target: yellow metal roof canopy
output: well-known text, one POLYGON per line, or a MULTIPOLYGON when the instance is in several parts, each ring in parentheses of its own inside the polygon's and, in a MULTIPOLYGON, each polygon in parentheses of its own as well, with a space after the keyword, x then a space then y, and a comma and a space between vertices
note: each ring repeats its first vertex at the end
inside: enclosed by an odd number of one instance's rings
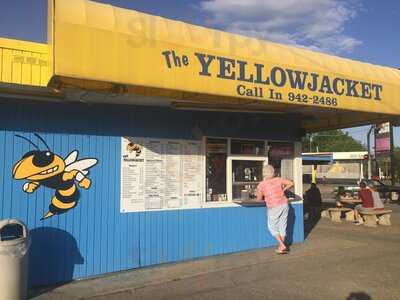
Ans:
POLYGON ((52 71, 54 75, 51 84, 66 88, 80 88, 98 90, 110 89, 114 91, 172 98, 174 107, 194 109, 218 109, 268 111, 300 114, 303 118, 303 129, 310 131, 351 126, 391 119, 400 115, 400 70, 363 63, 298 48, 290 47, 201 27, 146 14, 85 0, 49 0, 49 38, 52 51, 52 71))

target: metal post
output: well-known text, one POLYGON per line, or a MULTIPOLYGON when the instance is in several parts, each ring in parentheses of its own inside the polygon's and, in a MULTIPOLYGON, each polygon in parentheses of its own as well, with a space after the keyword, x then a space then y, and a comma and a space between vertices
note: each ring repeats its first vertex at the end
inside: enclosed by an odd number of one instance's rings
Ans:
POLYGON ((364 169, 363 162, 361 159, 360 166, 360 174, 359 179, 360 181, 364 179, 364 169))
POLYGON ((393 128, 393 126, 391 122, 390 124, 390 165, 391 183, 393 185, 395 185, 396 181, 395 174, 396 167, 395 169, 395 164, 394 147, 393 128))
POLYGON ((370 142, 370 136, 372 132, 373 128, 373 126, 372 124, 368 132, 367 137, 367 143, 368 159, 368 179, 371 179, 372 175, 371 168, 371 159, 370 142))
POLYGON ((315 183, 316 185, 317 181, 317 165, 315 164, 313 165, 312 166, 312 179, 311 183, 315 183))
POLYGON ((376 139, 377 129, 375 124, 374 126, 374 157, 375 165, 374 163, 375 175, 379 178, 381 178, 381 169, 380 162, 378 163, 376 148, 376 139))

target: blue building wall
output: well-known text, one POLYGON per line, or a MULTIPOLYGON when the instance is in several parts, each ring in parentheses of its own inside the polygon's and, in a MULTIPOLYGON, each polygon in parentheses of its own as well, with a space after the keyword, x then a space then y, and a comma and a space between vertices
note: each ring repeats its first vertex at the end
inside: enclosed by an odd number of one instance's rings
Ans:
MULTIPOLYGON (((205 135, 282 140, 299 140, 298 119, 293 115, 242 114, 234 113, 179 111, 163 108, 108 105, 100 106, 91 106, 80 104, 52 104, 26 103, 3 99, 0 104, 0 219, 16 218, 25 222, 31 231, 32 243, 30 257, 30 286, 47 285, 105 273, 219 254, 270 246, 274 244, 274 240, 266 229, 265 207, 233 207, 128 213, 120 214, 120 172, 121 136, 196 139, 199 132, 205 135), (32 147, 14 134, 22 135, 41 145, 33 133, 40 134, 55 154, 65 157, 73 150, 79 150, 79 158, 94 157, 100 162, 91 170, 92 187, 88 190, 82 190, 78 206, 64 214, 41 221, 41 217, 45 214, 55 191, 41 186, 34 193, 27 195, 22 189, 24 182, 12 178, 12 167, 32 147)), ((303 242, 302 204, 292 205, 289 234, 293 242, 303 242)))

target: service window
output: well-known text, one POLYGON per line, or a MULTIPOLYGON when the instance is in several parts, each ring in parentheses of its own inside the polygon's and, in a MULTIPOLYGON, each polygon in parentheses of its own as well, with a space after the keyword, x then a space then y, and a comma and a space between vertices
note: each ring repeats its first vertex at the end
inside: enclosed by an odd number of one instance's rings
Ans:
POLYGON ((262 171, 264 160, 239 160, 231 159, 232 169, 232 201, 245 200, 252 200, 256 198, 256 190, 257 186, 262 179, 262 171))
POLYGON ((220 138, 214 138, 208 137, 205 142, 206 146, 206 202, 239 201, 254 200, 256 197, 256 189, 258 185, 262 180, 262 170, 264 165, 269 164, 273 165, 276 171, 276 175, 293 180, 293 170, 294 144, 286 142, 267 142, 263 140, 255 140, 220 138))
POLYGON ((294 177, 293 174, 294 144, 287 142, 269 142, 268 145, 268 160, 269 164, 273 166, 275 170, 276 175, 288 179, 293 180, 294 177))
POLYGON ((264 164, 266 164, 268 160, 266 154, 267 153, 266 142, 261 140, 231 139, 231 149, 230 154, 228 157, 228 181, 227 183, 228 199, 232 201, 239 201, 254 200, 256 197, 256 189, 258 185, 262 180, 262 171, 264 164))
POLYGON ((206 141, 206 199, 207 202, 223 201, 227 201, 227 187, 226 174, 228 151, 228 139, 214 138, 207 138, 206 141))

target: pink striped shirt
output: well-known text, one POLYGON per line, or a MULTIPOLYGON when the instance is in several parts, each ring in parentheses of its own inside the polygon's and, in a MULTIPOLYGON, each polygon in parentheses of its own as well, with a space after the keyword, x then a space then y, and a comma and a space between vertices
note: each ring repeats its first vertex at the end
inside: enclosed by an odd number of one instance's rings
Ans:
POLYGON ((266 203, 267 207, 270 208, 276 207, 288 203, 288 200, 284 193, 282 185, 290 185, 291 181, 278 177, 274 177, 274 178, 262 181, 257 188, 257 199, 261 199, 263 198, 266 203))

